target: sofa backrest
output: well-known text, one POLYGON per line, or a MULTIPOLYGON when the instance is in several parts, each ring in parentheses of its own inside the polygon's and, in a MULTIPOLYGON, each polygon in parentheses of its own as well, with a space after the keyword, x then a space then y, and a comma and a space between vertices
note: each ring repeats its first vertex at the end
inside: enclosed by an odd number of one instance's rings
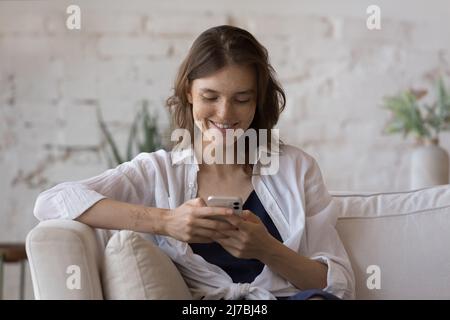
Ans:
POLYGON ((450 251, 448 247, 450 243, 450 185, 442 186, 404 192, 351 194, 347 192, 332 193, 334 199, 341 208, 341 216, 338 220, 337 229, 349 255, 356 278, 356 299, 450 299, 450 251))

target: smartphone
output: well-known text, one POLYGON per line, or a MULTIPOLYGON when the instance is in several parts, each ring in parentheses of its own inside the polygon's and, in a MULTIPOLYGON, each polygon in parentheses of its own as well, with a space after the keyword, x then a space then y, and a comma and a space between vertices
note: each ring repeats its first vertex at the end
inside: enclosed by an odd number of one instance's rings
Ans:
POLYGON ((234 213, 234 214, 238 215, 242 214, 242 209, 243 203, 242 198, 238 197, 234 197, 214 196, 209 196, 206 202, 208 206, 213 207, 223 207, 233 209, 234 213))

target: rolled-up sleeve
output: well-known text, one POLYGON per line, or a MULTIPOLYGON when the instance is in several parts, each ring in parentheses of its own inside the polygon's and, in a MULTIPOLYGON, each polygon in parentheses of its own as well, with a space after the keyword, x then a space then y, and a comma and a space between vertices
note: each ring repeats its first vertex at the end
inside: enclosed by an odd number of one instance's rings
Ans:
POLYGON ((105 198, 109 198, 120 201, 132 203, 141 204, 145 202, 147 197, 152 197, 152 189, 149 184, 152 179, 154 172, 142 163, 142 157, 148 156, 148 154, 141 154, 132 160, 122 164, 113 169, 110 169, 97 176, 88 179, 72 182, 67 182, 61 183, 48 190, 41 193, 37 198, 33 212, 37 219, 41 220, 56 219, 75 219, 96 203, 105 198))
POLYGON ((305 228, 302 240, 301 249, 302 253, 312 259, 328 265, 327 278, 327 286, 321 289, 344 299, 354 299, 355 295, 355 284, 354 275, 351 264, 346 251, 336 229, 336 224, 339 213, 339 207, 328 192, 323 181, 322 175, 316 161, 308 171, 305 178, 305 193, 306 217, 305 228))

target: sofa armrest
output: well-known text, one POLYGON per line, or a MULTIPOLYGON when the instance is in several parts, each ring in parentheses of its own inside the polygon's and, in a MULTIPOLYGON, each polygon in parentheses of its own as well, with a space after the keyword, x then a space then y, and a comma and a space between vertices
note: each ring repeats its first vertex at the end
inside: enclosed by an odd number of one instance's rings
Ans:
POLYGON ((40 223, 28 233, 26 240, 26 248, 29 261, 34 292, 36 299, 103 299, 99 270, 102 257, 101 248, 94 229, 77 221, 67 220, 48 220, 40 223))

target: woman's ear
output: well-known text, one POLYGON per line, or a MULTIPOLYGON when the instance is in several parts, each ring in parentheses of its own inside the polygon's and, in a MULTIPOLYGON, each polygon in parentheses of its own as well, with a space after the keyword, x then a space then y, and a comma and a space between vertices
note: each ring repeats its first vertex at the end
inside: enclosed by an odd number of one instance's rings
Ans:
POLYGON ((189 103, 192 104, 193 104, 193 100, 191 90, 192 92, 192 86, 190 85, 188 85, 185 92, 186 92, 186 95, 189 103))

